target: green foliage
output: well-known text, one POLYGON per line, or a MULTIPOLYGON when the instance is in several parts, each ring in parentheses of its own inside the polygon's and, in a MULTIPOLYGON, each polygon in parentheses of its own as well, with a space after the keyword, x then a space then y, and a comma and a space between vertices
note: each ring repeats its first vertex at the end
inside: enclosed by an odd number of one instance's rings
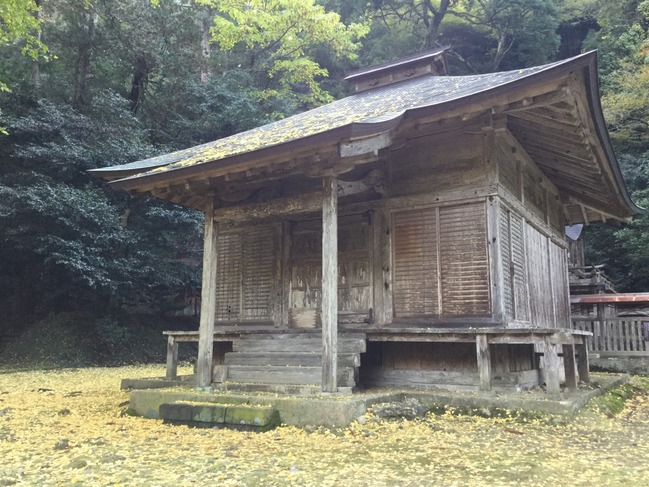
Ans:
POLYGON ((333 12, 328 12, 320 5, 315 4, 313 0, 279 0, 272 2, 261 0, 200 0, 200 2, 213 7, 217 13, 212 31, 213 39, 223 51, 240 53, 242 57, 237 56, 237 68, 248 68, 261 75, 259 96, 263 98, 278 97, 297 97, 300 101, 311 104, 331 101, 331 97, 321 89, 318 80, 328 75, 327 71, 314 60, 314 49, 326 46, 336 57, 353 59, 359 47, 358 40, 367 33, 367 26, 356 22, 346 26, 340 21, 340 16, 333 12))
POLYGON ((35 59, 46 51, 45 46, 41 43, 36 34, 40 27, 38 19, 36 15, 39 9, 35 0, 3 0, 0 4, 0 45, 18 43, 22 46, 21 53, 35 59))
POLYGON ((205 84, 191 78, 177 83, 175 90, 165 90, 156 95, 156 99, 148 102, 146 111, 143 115, 152 129, 156 140, 174 147, 183 148, 208 142, 253 128, 263 123, 270 122, 275 115, 280 117, 294 109, 293 104, 285 100, 269 100, 263 104, 249 89, 255 82, 249 71, 236 69, 227 72, 218 77, 212 77, 205 84))
POLYGON ((461 4, 462 10, 458 9, 454 14, 479 29, 487 32, 495 41, 495 45, 489 54, 491 61, 489 67, 490 71, 497 71, 503 68, 513 68, 541 64, 548 61, 556 52, 559 42, 556 30, 559 24, 559 9, 555 0, 463 0, 461 4), (508 56, 510 60, 508 64, 503 62, 508 56))
MULTIPOLYGON (((148 316, 97 309, 93 312, 74 312, 52 313, 39 320, 26 330, 8 347, 4 351, 0 350, 0 365, 21 368, 57 368, 103 366, 114 366, 139 363, 161 362, 165 361, 166 339, 161 332, 172 327, 176 329, 195 328, 196 324, 191 321, 148 316)), ((180 349, 181 360, 191 360, 195 355, 195 348, 190 344, 180 349)))

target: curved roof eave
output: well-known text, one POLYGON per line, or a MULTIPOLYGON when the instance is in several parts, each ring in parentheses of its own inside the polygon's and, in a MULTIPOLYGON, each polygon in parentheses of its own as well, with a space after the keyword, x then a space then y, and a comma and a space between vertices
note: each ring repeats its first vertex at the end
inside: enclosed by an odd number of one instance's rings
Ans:
MULTIPOLYGON (((599 99, 599 90, 597 78, 596 51, 591 51, 570 59, 552 64, 536 72, 466 95, 436 103, 432 102, 424 105, 408 108, 388 119, 384 118, 379 121, 352 122, 303 137, 299 137, 277 144, 238 154, 187 166, 171 167, 159 172, 148 171, 112 181, 111 186, 120 189, 133 190, 143 186, 186 178, 217 167, 235 166, 246 161, 261 160, 276 154, 289 153, 298 148, 302 149, 327 143, 334 143, 352 138, 376 135, 392 130, 400 124, 402 120, 430 116, 470 106, 511 91, 514 88, 522 88, 547 81, 577 69, 585 70, 588 103, 598 138, 604 150, 621 196, 629 211, 629 216, 645 211, 633 203, 628 192, 607 131, 599 99)), ((151 162, 149 169, 158 168, 182 160, 181 156, 184 151, 166 155, 174 158, 168 162, 160 164, 161 156, 119 167, 126 169, 129 165, 135 169, 139 164, 151 162)), ((95 170, 95 175, 104 176, 101 170, 95 170)), ((109 168, 105 168, 105 173, 110 173, 109 168)))
POLYGON ((622 197, 631 211, 631 216, 638 214, 644 213, 645 209, 636 205, 631 198, 625 183, 617 157, 613 148, 604 117, 599 95, 599 86, 596 51, 592 51, 586 54, 594 54, 589 58, 588 69, 588 74, 586 82, 587 96, 590 111, 593 116, 593 120, 597 136, 604 150, 622 197))

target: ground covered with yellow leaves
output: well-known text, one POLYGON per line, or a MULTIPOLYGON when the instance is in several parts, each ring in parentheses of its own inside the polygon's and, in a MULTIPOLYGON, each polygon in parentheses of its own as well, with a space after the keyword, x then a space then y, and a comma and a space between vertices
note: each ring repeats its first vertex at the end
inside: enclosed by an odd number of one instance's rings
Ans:
POLYGON ((161 372, 162 366, 15 372, 0 369, 0 485, 52 486, 57 485, 117 486, 290 485, 336 486, 507 485, 649 485, 649 379, 637 377, 622 391, 594 401, 571 422, 557 422, 555 418, 485 418, 451 414, 429 415, 419 420, 379 420, 371 417, 342 431, 312 430, 284 427, 263 433, 189 428, 121 414, 127 406, 128 394, 119 390, 120 378, 151 377, 161 372))

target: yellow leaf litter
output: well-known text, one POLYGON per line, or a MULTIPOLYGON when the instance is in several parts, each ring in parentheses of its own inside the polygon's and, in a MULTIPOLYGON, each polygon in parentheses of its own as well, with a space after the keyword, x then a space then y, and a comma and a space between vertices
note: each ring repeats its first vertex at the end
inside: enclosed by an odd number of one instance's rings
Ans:
POLYGON ((60 486, 279 486, 298 485, 321 486, 478 486, 516 485, 537 486, 582 485, 649 485, 649 378, 633 378, 639 392, 627 402, 621 413, 613 415, 591 405, 566 425, 544 420, 524 420, 511 417, 489 419, 447 414, 440 416, 430 415, 417 421, 384 421, 368 415, 366 421, 337 432, 320 429, 305 430, 286 426, 264 433, 241 432, 166 425, 159 421, 121 415, 129 395, 119 389, 120 379, 157 376, 164 368, 160 366, 17 372, 0 369, 0 485, 60 486))

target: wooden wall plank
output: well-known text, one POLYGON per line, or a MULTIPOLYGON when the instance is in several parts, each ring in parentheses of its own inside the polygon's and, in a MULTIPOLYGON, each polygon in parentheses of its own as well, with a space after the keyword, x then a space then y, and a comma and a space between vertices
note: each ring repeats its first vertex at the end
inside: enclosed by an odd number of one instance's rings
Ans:
POLYGON ((550 258, 550 268, 555 319, 555 325, 559 328, 571 328, 571 323, 570 298, 568 268, 568 253, 566 249, 560 247, 553 242, 549 240, 550 258))
POLYGON ((531 319, 535 327, 553 328, 554 323, 554 314, 552 302, 549 261, 548 260, 548 239, 533 226, 526 224, 525 231, 527 266, 531 319))

